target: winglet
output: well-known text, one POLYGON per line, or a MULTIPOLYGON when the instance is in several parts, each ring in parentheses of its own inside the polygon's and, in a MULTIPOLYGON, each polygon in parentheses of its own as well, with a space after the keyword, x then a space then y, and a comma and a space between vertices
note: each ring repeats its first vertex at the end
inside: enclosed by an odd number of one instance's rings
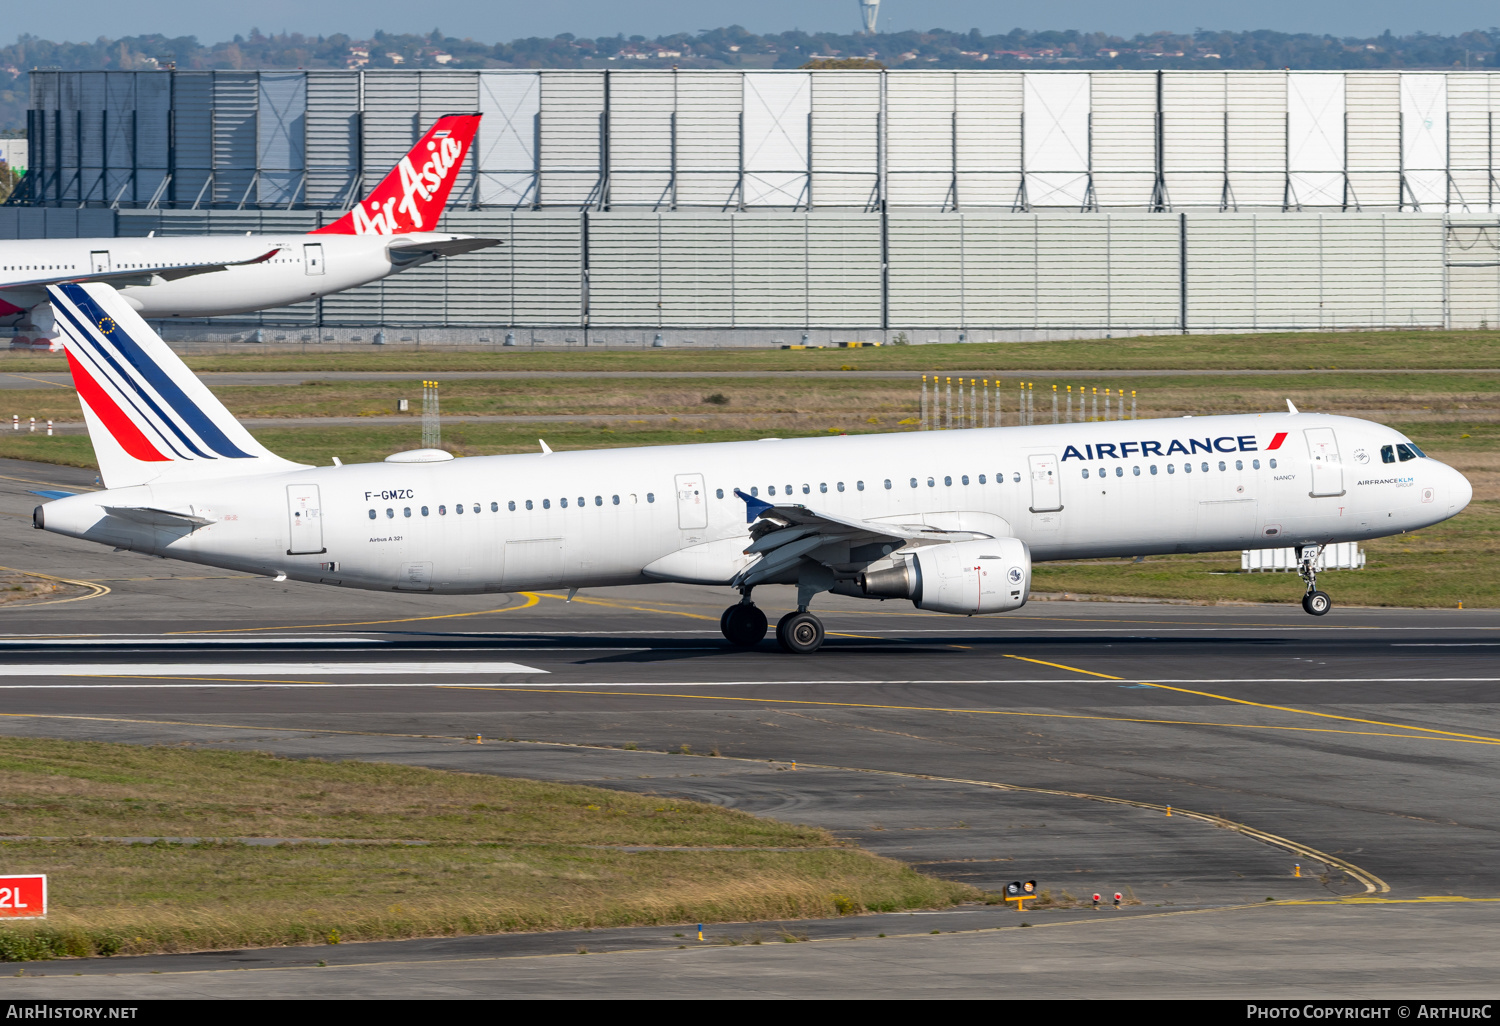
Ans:
POLYGON ((544 440, 539 438, 538 440, 542 451, 542 455, 547 455, 552 454, 553 451, 544 440))
POLYGON ((1288 398, 1286 401, 1289 414, 1294 415, 1300 413, 1291 400, 1288 398))
POLYGON ((748 494, 735 487, 734 494, 745 502, 747 507, 746 516, 746 523, 753 523, 761 513, 773 508, 773 504, 748 494))

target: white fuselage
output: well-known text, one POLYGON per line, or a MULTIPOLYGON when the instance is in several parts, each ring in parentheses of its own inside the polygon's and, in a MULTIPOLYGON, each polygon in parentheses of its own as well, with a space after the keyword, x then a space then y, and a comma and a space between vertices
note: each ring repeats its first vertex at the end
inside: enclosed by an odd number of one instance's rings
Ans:
POLYGON ((1428 457, 1384 464, 1380 449, 1406 441, 1397 431, 1372 422, 1317 414, 1263 414, 726 443, 481 457, 434 463, 386 463, 313 468, 264 476, 115 489, 56 500, 42 508, 46 529, 115 546, 231 569, 351 587, 460 593, 548 587, 592 587, 668 579, 725 584, 746 562, 746 506, 733 489, 836 517, 1015 535, 1037 561, 1285 546, 1362 540, 1419 529, 1457 514, 1473 494, 1462 474, 1428 457), (206 525, 149 526, 105 514, 104 506, 169 509, 211 521, 206 525))
POLYGON ((0 300, 27 310, 45 300, 44 287, 16 284, 51 275, 107 273, 174 266, 250 260, 275 250, 275 255, 266 260, 169 280, 158 277, 116 281, 122 297, 147 318, 202 317, 244 313, 303 302, 374 281, 395 271, 432 260, 429 254, 412 254, 393 261, 389 249, 392 242, 425 238, 421 235, 287 235, 206 236, 23 240, 0 242, 0 300))

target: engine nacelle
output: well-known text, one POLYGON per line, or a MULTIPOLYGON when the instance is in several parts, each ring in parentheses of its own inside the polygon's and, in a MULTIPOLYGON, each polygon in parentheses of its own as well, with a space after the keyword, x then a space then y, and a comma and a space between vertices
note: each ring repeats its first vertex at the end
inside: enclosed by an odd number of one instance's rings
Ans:
POLYGON ((926 610, 966 615, 999 612, 1020 608, 1028 600, 1031 581, 1031 560, 1026 545, 1017 538, 1006 537, 923 547, 910 555, 898 556, 893 567, 861 574, 857 580, 861 593, 869 597, 910 599, 916 607, 926 610))

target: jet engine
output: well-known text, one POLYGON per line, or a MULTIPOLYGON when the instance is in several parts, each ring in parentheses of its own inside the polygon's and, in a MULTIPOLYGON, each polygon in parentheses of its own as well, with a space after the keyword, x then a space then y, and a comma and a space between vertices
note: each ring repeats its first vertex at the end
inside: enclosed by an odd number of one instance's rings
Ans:
POLYGON ((1007 611, 1021 607, 1028 599, 1031 580, 1031 559, 1026 545, 1018 539, 1009 537, 929 546, 895 557, 891 567, 860 573, 856 581, 862 595, 877 598, 909 598, 918 609, 966 615, 1007 611))

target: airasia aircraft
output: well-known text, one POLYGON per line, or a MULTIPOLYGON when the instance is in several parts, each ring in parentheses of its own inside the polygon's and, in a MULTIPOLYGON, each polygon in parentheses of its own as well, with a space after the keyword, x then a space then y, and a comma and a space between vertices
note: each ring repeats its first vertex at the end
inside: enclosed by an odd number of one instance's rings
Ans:
POLYGON ((53 497, 34 511, 34 527, 118 548, 283 579, 374 590, 470 593, 682 582, 738 589, 740 601, 725 610, 720 626, 730 643, 748 648, 763 640, 768 621, 750 597, 758 584, 795 584, 799 606, 777 625, 777 641, 790 652, 813 652, 824 642, 823 626, 807 607, 819 593, 911 600, 920 609, 964 615, 1014 610, 1028 601, 1033 561, 1296 546, 1309 614, 1324 615, 1332 603, 1316 586, 1315 561, 1323 545, 1397 534, 1437 524, 1466 508, 1471 483, 1390 427, 1346 417, 1290 412, 948 431, 941 437, 904 433, 563 452, 456 459, 434 448, 397 453, 378 464, 306 466, 278 457, 256 442, 110 285, 66 284, 49 288, 106 491, 53 497))
POLYGON ((499 240, 434 232, 481 120, 479 114, 451 114, 442 116, 367 198, 337 221, 308 234, 28 240, 0 242, 0 318, 19 315, 20 323, 12 347, 62 348, 46 288, 64 282, 101 282, 111 284, 134 311, 151 318, 202 317, 250 312, 298 303, 358 286, 433 260, 499 244, 499 240))

